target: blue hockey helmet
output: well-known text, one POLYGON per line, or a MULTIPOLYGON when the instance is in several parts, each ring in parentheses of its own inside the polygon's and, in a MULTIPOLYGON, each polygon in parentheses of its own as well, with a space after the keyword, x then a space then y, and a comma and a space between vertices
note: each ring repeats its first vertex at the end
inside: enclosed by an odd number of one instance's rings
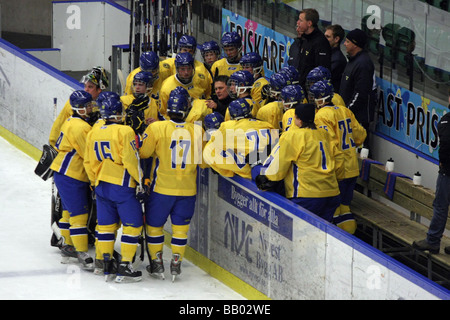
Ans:
POLYGON ((220 126, 223 121, 224 123, 224 117, 218 112, 214 112, 205 116, 204 120, 204 124, 205 130, 215 129, 219 129, 220 126))
POLYGON ((110 98, 105 99, 100 107, 100 113, 101 117, 105 120, 114 120, 118 122, 123 122, 125 114, 124 111, 123 105, 120 99, 120 97, 118 98, 114 97, 110 97, 110 98))
POLYGON ((188 101, 189 103, 189 108, 192 101, 192 99, 188 91, 188 90, 181 86, 178 86, 172 90, 169 95, 169 97, 170 99, 170 96, 179 95, 184 95, 188 101))
POLYGON ((236 32, 225 32, 222 36, 221 40, 221 44, 222 46, 225 50, 226 58, 229 63, 238 63, 241 55, 242 49, 242 37, 236 32), (234 48, 238 49, 234 52, 230 51, 234 53, 231 55, 229 50, 227 54, 227 48, 234 48))
POLYGON ((148 71, 141 71, 137 73, 136 73, 133 79, 133 83, 136 82, 140 82, 145 83, 147 87, 152 87, 153 83, 155 80, 152 73, 148 71))
POLYGON ((243 93, 247 90, 251 90, 253 86, 254 82, 254 78, 252 74, 248 71, 244 70, 240 70, 235 72, 230 76, 227 84, 228 88, 229 96, 230 94, 232 98, 235 97, 235 98, 240 96, 239 95, 243 93), (231 89, 234 85, 235 91, 234 93, 231 89))
POLYGON ((284 110, 287 110, 294 107, 294 105, 301 103, 302 103, 305 98, 305 94, 303 88, 299 85, 288 85, 281 89, 281 97, 283 104, 284 110))
POLYGON ((143 52, 140 57, 139 62, 140 67, 142 71, 149 71, 153 73, 154 74, 158 72, 159 70, 159 59, 158 55, 154 52, 153 51, 149 51, 147 52, 143 52))
POLYGON ((318 66, 318 67, 313 68, 308 74, 306 78, 306 85, 308 89, 312 84, 322 80, 327 81, 331 79, 331 72, 327 68, 322 66, 318 66))
POLYGON ((183 66, 192 66, 194 69, 194 62, 195 64, 194 58, 191 54, 187 52, 182 52, 184 53, 178 53, 175 58, 175 64, 176 68, 183 66))
POLYGON ((263 66, 263 61, 260 55, 256 52, 249 52, 242 56, 241 60, 240 58, 240 63, 243 68, 247 67, 251 67, 253 70, 253 75, 261 73, 263 66))
POLYGON ((278 72, 278 73, 271 74, 273 75, 269 78, 270 88, 270 96, 276 99, 279 99, 280 97, 281 92, 282 88, 289 84, 289 79, 287 75, 283 73, 278 72))
POLYGON ((108 91, 102 91, 99 95, 96 101, 98 106, 101 107, 104 101, 110 98, 113 98, 120 99, 120 95, 114 92, 108 91))
POLYGON ((300 75, 296 68, 293 66, 289 66, 291 65, 283 67, 278 72, 286 75, 288 79, 288 83, 286 84, 298 84, 300 75))
POLYGON ((88 115, 86 108, 93 105, 92 104, 93 99, 91 95, 91 94, 85 91, 81 90, 76 90, 71 94, 69 99, 72 109, 80 115, 88 115))
POLYGON ((252 109, 252 105, 250 105, 248 101, 244 98, 238 98, 230 103, 228 107, 231 119, 236 120, 242 119, 245 118, 249 118, 251 115, 252 109))
POLYGON ((242 39, 238 32, 226 32, 222 35, 221 42, 222 47, 231 47, 242 48, 242 39))
POLYGON ((317 107, 319 108, 321 107, 331 100, 334 94, 334 90, 333 86, 329 80, 323 81, 323 80, 315 83, 310 87, 309 92, 310 96, 310 100, 314 99, 315 102, 317 107))
POLYGON ((213 52, 217 54, 218 55, 220 55, 220 48, 217 42, 213 41, 208 41, 204 43, 203 44, 201 48, 201 53, 203 57, 205 53, 209 52, 213 52))
POLYGON ((190 110, 190 103, 187 97, 183 94, 177 93, 175 94, 171 94, 169 97, 167 105, 167 113, 172 120, 185 120, 190 110))
POLYGON ((196 38, 190 35, 182 35, 178 42, 178 49, 185 48, 192 50, 192 54, 194 55, 196 51, 197 45, 197 43, 196 38))

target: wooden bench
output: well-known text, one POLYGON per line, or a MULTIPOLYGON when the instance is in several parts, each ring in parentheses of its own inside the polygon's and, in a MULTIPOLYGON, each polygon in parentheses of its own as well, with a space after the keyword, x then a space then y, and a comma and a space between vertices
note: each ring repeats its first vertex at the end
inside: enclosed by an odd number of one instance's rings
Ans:
MULTIPOLYGON (((382 251, 407 264, 417 266, 418 271, 439 283, 450 284, 450 255, 444 253, 444 247, 450 246, 450 239, 444 236, 441 242, 441 250, 439 254, 429 254, 412 248, 412 241, 424 239, 429 228, 420 222, 422 217, 431 220, 433 213, 432 205, 434 198, 434 191, 422 186, 414 185, 412 179, 397 177, 392 200, 384 192, 387 175, 384 165, 371 164, 369 178, 365 181, 358 177, 357 184, 362 192, 355 192, 351 207, 353 213, 358 224, 357 236, 366 238, 367 242, 371 241, 371 245, 382 251)), ((450 230, 450 219, 447 219, 446 229, 450 230)), ((360 158, 360 168, 363 163, 360 158)))

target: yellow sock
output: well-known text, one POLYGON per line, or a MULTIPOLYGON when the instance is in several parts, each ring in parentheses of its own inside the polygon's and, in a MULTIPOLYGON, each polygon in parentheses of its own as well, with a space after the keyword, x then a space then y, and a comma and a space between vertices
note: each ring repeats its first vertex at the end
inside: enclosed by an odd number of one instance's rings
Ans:
POLYGON ((70 216, 69 212, 67 210, 63 210, 62 212, 62 216, 58 222, 58 223, 62 237, 64 238, 64 242, 65 244, 73 246, 73 244, 72 240, 70 236, 70 221, 69 223, 70 216))
POLYGON ((180 254, 180 261, 181 261, 184 255, 187 242, 188 235, 189 225, 172 225, 172 240, 171 242, 172 254, 180 254))
POLYGON ((97 237, 96 254, 96 258, 102 260, 104 254, 109 254, 111 258, 113 257, 114 247, 116 235, 116 232, 118 228, 118 224, 112 224, 110 225, 97 225, 97 237))
POLYGON ((71 238, 75 248, 79 252, 88 252, 88 233, 87 229, 88 213, 85 214, 78 215, 76 216, 70 217, 70 232, 71 238))
POLYGON ((357 226, 356 222, 353 215, 350 210, 350 207, 347 205, 343 205, 341 204, 339 208, 340 210, 339 217, 339 221, 337 224, 338 227, 346 231, 351 234, 354 234, 356 230, 357 226))
POLYGON ((161 252, 163 251, 164 241, 164 237, 163 226, 159 227, 154 227, 147 225, 146 224, 147 237, 146 242, 147 240, 148 247, 150 254, 152 260, 157 258, 156 257, 156 253, 161 252))
POLYGON ((140 227, 123 226, 123 231, 121 239, 121 249, 122 261, 127 262, 131 262, 136 253, 137 246, 140 235, 142 231, 142 226, 140 227))

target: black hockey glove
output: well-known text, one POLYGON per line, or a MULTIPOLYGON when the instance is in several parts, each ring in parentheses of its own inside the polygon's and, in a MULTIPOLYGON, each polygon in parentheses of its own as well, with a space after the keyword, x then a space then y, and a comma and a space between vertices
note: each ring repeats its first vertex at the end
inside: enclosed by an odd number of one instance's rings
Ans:
POLYGON ((144 94, 143 95, 136 97, 129 106, 127 110, 140 111, 142 111, 148 108, 148 106, 150 99, 148 95, 144 94))
POLYGON ((136 189, 136 199, 141 203, 145 203, 146 200, 150 194, 150 186, 146 184, 145 183, 142 187, 140 186, 139 185, 136 189))
POLYGON ((272 181, 268 179, 265 175, 258 175, 255 179, 256 186, 261 190, 264 191, 268 191, 272 189, 276 186, 277 182, 278 181, 272 181))
POLYGON ((142 134, 144 131, 146 127, 145 122, 145 116, 143 111, 137 111, 129 108, 126 110, 125 123, 125 124, 130 126, 131 127, 132 127, 136 134, 142 134))
POLYGON ((263 86, 261 90, 261 96, 263 100, 266 100, 270 98, 270 93, 271 89, 270 85, 267 84, 263 86))

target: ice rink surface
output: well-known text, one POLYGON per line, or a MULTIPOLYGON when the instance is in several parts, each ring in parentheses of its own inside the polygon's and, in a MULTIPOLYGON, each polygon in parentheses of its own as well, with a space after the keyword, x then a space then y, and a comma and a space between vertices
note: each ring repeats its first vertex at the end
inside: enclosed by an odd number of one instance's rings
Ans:
MULTIPOLYGON (((141 300, 244 300, 244 297, 209 275, 187 260, 183 261, 181 275, 172 283, 168 269, 171 254, 169 247, 164 247, 164 258, 166 269, 166 280, 160 280, 149 276, 145 269, 148 262, 147 257, 139 268, 143 274, 143 281, 135 283, 116 283, 112 281, 106 282, 103 277, 81 269, 78 264, 61 264, 59 249, 50 246, 51 231, 50 226, 51 181, 44 181, 33 173, 37 162, 0 137, 0 291, 0 299, 5 300, 54 300, 98 300, 141 300)), ((94 256, 93 247, 89 252, 94 256)))

